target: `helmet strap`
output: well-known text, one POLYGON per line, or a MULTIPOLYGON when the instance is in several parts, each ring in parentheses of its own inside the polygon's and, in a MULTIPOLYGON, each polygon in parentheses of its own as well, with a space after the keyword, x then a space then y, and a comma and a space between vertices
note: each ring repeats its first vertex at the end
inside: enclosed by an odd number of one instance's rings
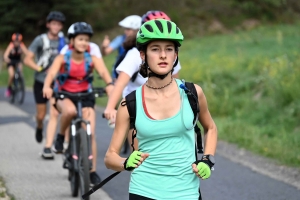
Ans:
POLYGON ((173 73, 175 67, 178 63, 178 55, 175 62, 173 65, 172 69, 167 73, 162 75, 160 75, 152 71, 149 66, 147 62, 147 55, 145 58, 145 64, 147 67, 147 68, 150 72, 148 74, 149 79, 151 77, 156 77, 162 80, 168 76, 169 74, 169 73, 173 73))

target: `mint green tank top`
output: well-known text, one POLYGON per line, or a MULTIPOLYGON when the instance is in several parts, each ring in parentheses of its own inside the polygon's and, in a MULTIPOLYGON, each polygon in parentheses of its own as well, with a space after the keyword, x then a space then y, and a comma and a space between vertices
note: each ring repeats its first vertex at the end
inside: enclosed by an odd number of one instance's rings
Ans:
MULTIPOLYGON (((180 111, 172 117, 161 120, 153 120, 148 117, 143 109, 142 100, 142 86, 136 90, 136 121, 137 137, 140 151, 149 153, 150 155, 142 164, 131 173, 131 177, 129 189, 129 193, 131 193, 158 200, 198 200, 199 196, 198 190, 199 188, 199 178, 193 173, 191 165, 195 160, 195 136, 193 127, 193 113, 188 100, 187 96, 183 90, 178 87, 180 94, 182 100, 180 111)), ((176 80, 178 86, 182 83, 180 80, 176 80)))

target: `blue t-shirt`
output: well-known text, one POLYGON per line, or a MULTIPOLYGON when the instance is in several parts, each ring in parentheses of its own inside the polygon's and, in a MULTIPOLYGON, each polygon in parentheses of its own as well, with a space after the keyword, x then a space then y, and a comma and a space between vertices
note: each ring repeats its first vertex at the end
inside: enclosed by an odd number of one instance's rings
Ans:
MULTIPOLYGON (((124 35, 120 35, 118 36, 112 40, 110 44, 109 43, 109 47, 110 47, 114 50, 118 50, 118 54, 116 60, 117 61, 120 57, 125 51, 125 50, 122 45, 126 38, 126 36, 124 35)), ((112 75, 114 79, 115 78, 117 77, 117 73, 115 69, 113 67, 112 71, 112 75)))

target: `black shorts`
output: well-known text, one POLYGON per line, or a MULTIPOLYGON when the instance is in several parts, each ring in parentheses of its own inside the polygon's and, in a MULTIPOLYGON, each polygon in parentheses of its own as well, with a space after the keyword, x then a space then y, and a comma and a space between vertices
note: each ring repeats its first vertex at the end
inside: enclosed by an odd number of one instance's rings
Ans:
POLYGON ((20 60, 12 60, 7 64, 7 68, 12 67, 17 67, 17 65, 22 61, 20 60))
POLYGON ((39 82, 35 80, 34 83, 33 88, 34 96, 36 104, 46 104, 48 101, 48 99, 43 97, 43 89, 44 83, 39 82))
POLYGON ((153 199, 142 196, 130 193, 129 194, 129 200, 155 200, 153 199))
MULTIPOLYGON (((92 93, 88 95, 84 97, 83 96, 81 103, 82 101, 82 108, 88 107, 93 108, 94 108, 95 104, 95 97, 93 93, 92 93)), ((76 98, 68 97, 60 98, 62 97, 56 97, 56 103, 57 101, 57 100, 61 100, 65 98, 67 98, 71 100, 77 108, 77 102, 78 102, 76 98)), ((83 93, 86 92, 85 90, 83 93)))
MULTIPOLYGON (((147 197, 146 197, 130 193, 129 194, 129 200, 155 200, 147 197)), ((199 195, 199 196, 198 200, 202 200, 201 193, 199 195)), ((200 191, 199 189, 199 193, 200 191)))

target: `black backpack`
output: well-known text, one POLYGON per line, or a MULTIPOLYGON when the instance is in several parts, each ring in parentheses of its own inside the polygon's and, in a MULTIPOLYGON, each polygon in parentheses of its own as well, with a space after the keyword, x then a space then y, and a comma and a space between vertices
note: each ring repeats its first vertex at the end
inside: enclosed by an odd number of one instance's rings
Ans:
MULTIPOLYGON (((130 117, 130 129, 134 128, 133 129, 132 136, 132 142, 131 146, 134 151, 134 139, 136 136, 136 129, 135 125, 136 113, 136 91, 133 91, 125 97, 125 101, 120 105, 127 105, 128 112, 130 117)), ((198 103, 198 97, 196 89, 193 83, 187 82, 185 82, 186 89, 187 87, 189 91, 185 90, 186 94, 188 95, 188 99, 193 112, 194 116, 193 122, 195 122, 197 116, 197 112, 200 112, 197 105, 198 103), (193 93, 194 95, 197 99, 197 102, 196 99, 189 92, 193 93)), ((199 153, 203 153, 202 141, 201 130, 198 125, 197 123, 194 128, 197 138, 195 146, 195 151, 196 161, 197 159, 197 152, 199 153)))

